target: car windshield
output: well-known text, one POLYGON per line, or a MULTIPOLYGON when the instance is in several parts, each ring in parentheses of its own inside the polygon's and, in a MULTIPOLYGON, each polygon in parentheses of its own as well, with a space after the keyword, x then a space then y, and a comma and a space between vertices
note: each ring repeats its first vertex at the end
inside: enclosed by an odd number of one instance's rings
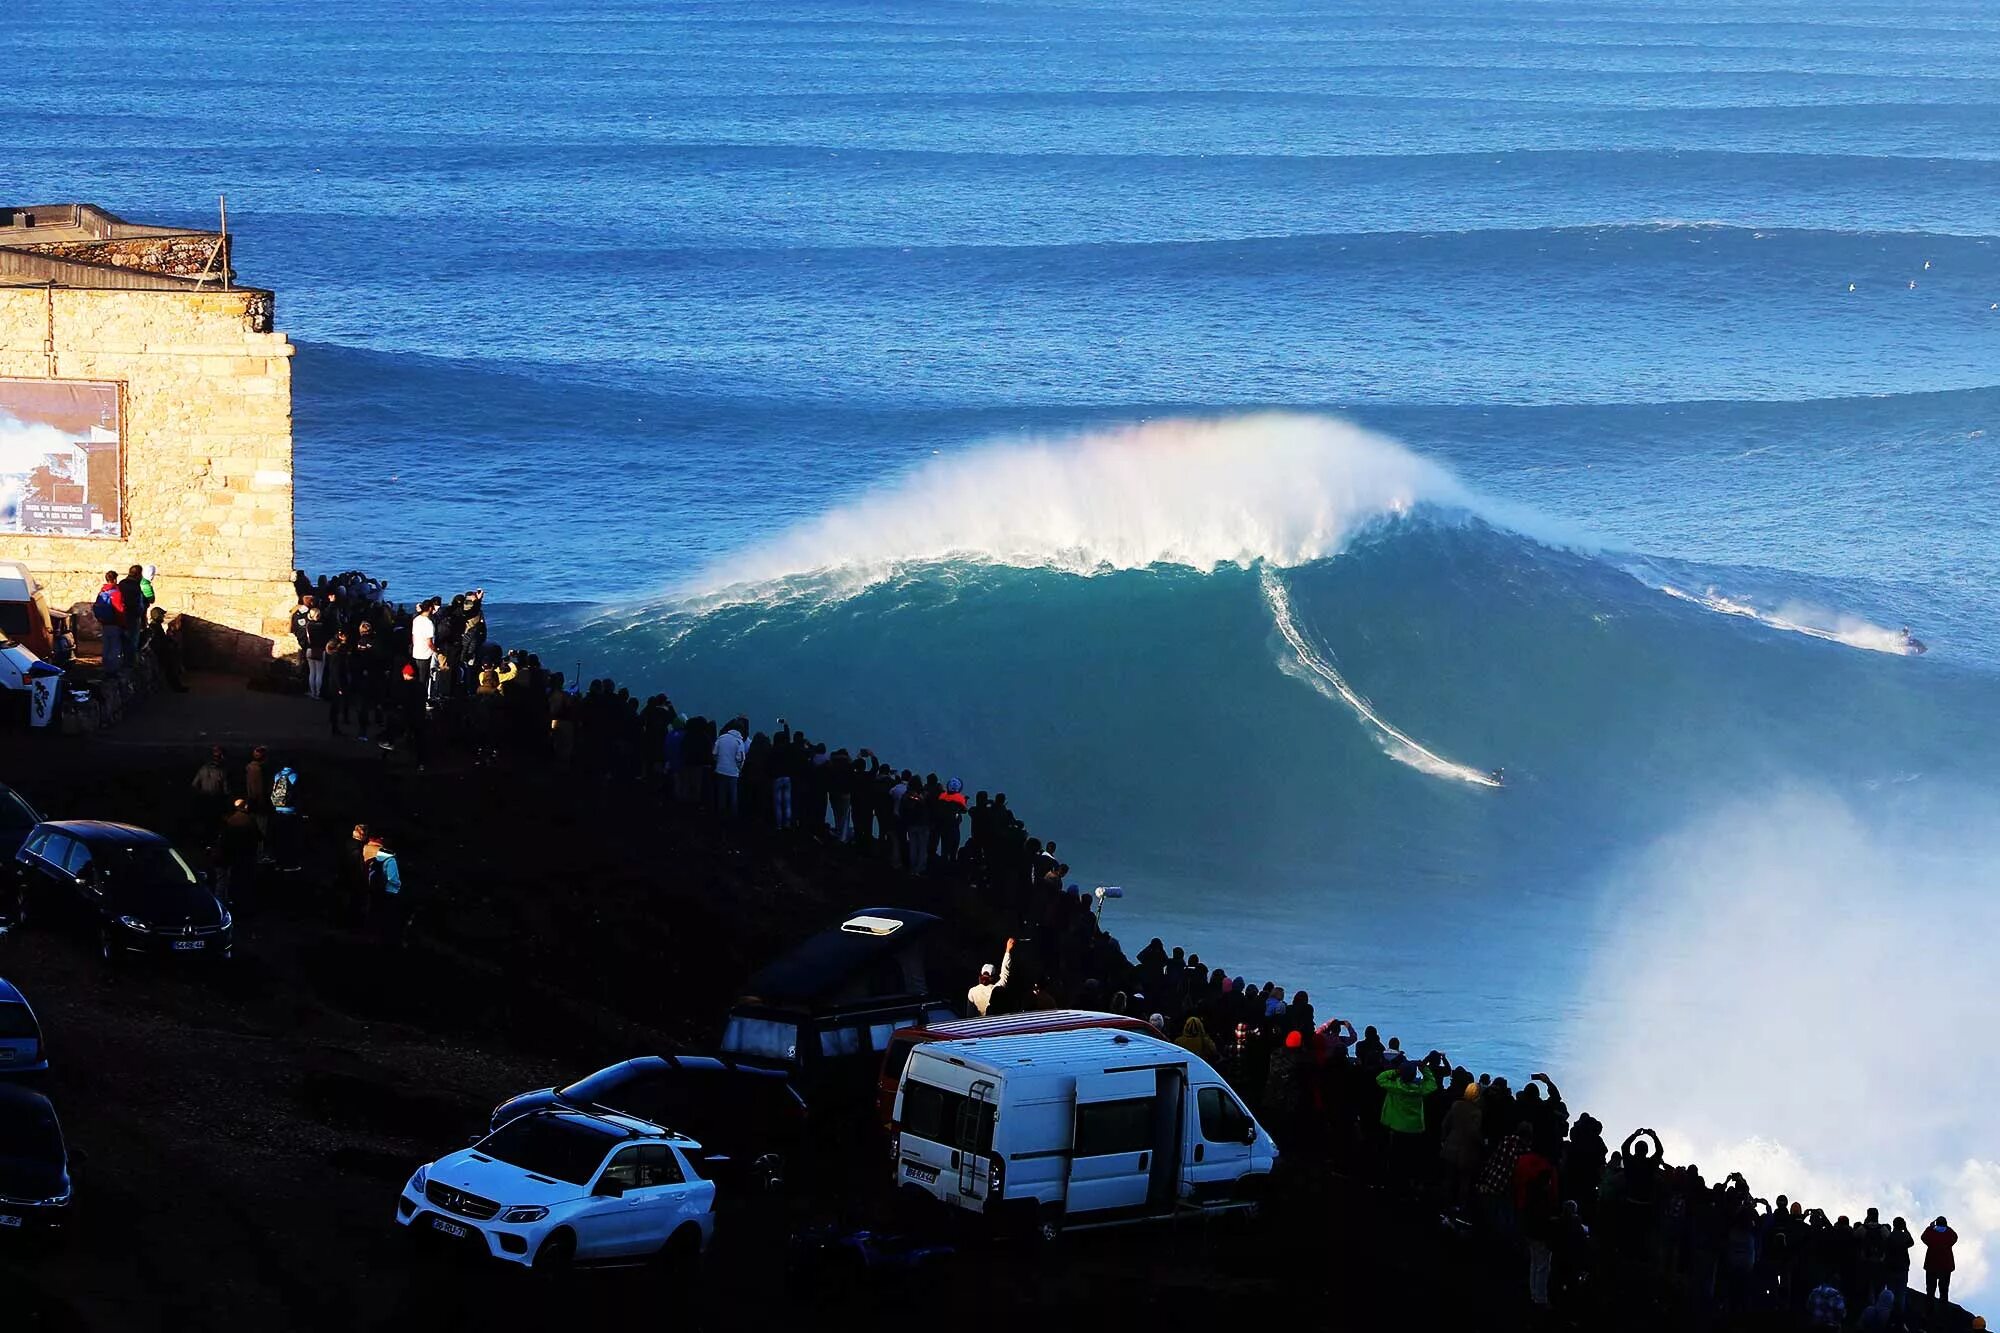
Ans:
POLYGON ((561 1116, 531 1115, 513 1120, 475 1146, 475 1151, 529 1172, 578 1185, 588 1184, 608 1149, 625 1137, 619 1130, 561 1116))
POLYGON ((121 846, 92 845, 91 861, 107 887, 124 905, 147 908, 159 914, 192 913, 207 905, 211 896, 197 881, 193 871, 176 850, 164 842, 121 846))
POLYGON ((625 1062, 599 1071, 560 1090, 563 1101, 579 1105, 596 1105, 623 1110, 632 1100, 632 1088, 649 1073, 647 1069, 625 1062))
POLYGON ((178 852, 169 844, 148 842, 128 845, 91 845, 91 859, 102 874, 112 879, 135 884, 159 885, 196 884, 196 876, 178 852))
POLYGON ((0 1099, 0 1156, 41 1161, 60 1161, 63 1156, 60 1133, 53 1112, 39 1099, 0 1099))
POLYGON ((0 1039, 32 1038, 37 1036, 37 1029, 27 1007, 23 1004, 10 1001, 0 1001, 0 1039))

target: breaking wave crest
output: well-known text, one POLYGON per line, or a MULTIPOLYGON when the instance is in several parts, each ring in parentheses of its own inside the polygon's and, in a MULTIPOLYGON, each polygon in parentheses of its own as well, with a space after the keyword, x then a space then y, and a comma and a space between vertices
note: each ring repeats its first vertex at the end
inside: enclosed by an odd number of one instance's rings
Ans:
POLYGON ((1336 555, 1370 526, 1425 506, 1484 514, 1502 521, 1501 507, 1476 497, 1443 467, 1382 436, 1322 416, 1270 413, 1210 420, 1172 419, 1056 440, 1010 439, 939 457, 899 479, 706 571, 688 591, 698 594, 770 595, 772 584, 808 580, 824 592, 856 592, 918 565, 964 562, 1053 570, 1082 575, 1173 565, 1201 571, 1263 564, 1288 568, 1336 555))

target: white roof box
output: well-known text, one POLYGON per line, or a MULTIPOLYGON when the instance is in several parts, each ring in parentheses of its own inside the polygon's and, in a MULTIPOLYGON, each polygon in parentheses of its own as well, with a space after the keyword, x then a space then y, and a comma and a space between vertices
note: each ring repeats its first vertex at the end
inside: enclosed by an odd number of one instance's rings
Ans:
POLYGON ((855 916, 842 922, 840 928, 843 932, 870 935, 880 937, 892 934, 903 926, 904 922, 891 918, 864 914, 855 916))

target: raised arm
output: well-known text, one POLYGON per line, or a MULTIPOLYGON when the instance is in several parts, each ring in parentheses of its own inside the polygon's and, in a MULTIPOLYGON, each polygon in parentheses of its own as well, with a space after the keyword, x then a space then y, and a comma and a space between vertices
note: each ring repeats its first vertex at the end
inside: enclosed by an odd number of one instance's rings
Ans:
POLYGON ((1556 1100, 1563 1100, 1560 1090, 1550 1077, 1544 1072, 1536 1072, 1530 1076, 1531 1081, 1538 1081, 1546 1086, 1551 1097, 1556 1100))

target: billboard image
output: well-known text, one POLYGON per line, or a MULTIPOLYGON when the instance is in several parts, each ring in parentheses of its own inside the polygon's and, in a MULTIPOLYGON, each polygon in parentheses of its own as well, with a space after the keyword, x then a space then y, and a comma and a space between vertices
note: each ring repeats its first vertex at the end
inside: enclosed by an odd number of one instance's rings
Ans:
POLYGON ((122 430, 120 385, 108 382, 0 378, 0 534, 122 538, 122 430))

